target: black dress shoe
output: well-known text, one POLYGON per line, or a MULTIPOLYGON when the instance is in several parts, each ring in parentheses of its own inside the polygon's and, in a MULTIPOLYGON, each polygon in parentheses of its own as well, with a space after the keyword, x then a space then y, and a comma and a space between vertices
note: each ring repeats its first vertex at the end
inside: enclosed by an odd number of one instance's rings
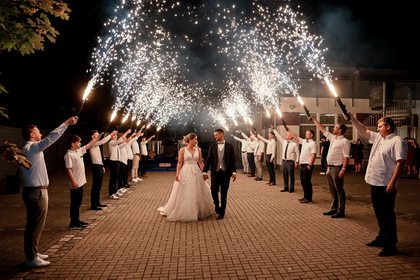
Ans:
POLYGON ((107 205, 106 204, 102 204, 100 203, 96 206, 101 207, 107 207, 107 205))
POLYGON ((220 209, 215 209, 216 214, 220 215, 218 214, 220 214, 220 209))
POLYGON ((304 197, 300 198, 299 197, 298 201, 301 201, 305 199, 304 197))
POLYGON ((330 217, 333 218, 344 218, 345 216, 345 214, 343 213, 338 212, 334 214, 330 217))
POLYGON ((293 193, 295 191, 293 190, 289 190, 289 193, 293 193))
POLYGON ((90 210, 102 210, 102 208, 96 206, 92 206, 91 205, 90 210))
POLYGON ((305 198, 299 201, 302 203, 308 203, 313 201, 311 200, 309 200, 305 198))
POLYGON ((288 189, 285 189, 281 190, 281 192, 288 192, 290 190, 288 189))
POLYGON ((395 246, 391 246, 393 247, 384 247, 380 252, 378 255, 382 257, 389 256, 397 255, 398 254, 397 250, 395 246))
POLYGON ((217 219, 220 220, 220 219, 224 219, 224 214, 219 214, 221 215, 218 215, 217 219))
POLYGON ((330 210, 328 211, 323 213, 323 215, 333 215, 337 213, 337 211, 335 210, 330 210))
POLYGON ((373 247, 384 247, 384 242, 378 239, 376 239, 368 243, 366 243, 366 246, 373 247))

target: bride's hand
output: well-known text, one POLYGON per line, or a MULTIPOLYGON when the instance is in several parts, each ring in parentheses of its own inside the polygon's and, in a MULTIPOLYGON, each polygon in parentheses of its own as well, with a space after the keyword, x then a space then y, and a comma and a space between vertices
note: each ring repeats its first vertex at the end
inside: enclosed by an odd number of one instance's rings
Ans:
POLYGON ((174 179, 178 182, 180 182, 180 178, 179 175, 176 175, 176 179, 174 179))

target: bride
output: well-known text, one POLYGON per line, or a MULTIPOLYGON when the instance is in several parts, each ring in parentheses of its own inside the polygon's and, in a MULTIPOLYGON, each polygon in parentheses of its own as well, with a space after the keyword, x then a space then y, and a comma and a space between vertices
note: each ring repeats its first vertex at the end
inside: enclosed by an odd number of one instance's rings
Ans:
POLYGON ((202 170, 204 165, 202 158, 201 151, 197 146, 197 134, 190 133, 183 138, 187 146, 180 149, 178 158, 178 162, 176 170, 176 178, 168 201, 166 205, 157 209, 161 215, 166 216, 169 221, 177 221, 188 222, 195 221, 206 218, 214 213, 214 209, 210 189, 204 180, 202 170))

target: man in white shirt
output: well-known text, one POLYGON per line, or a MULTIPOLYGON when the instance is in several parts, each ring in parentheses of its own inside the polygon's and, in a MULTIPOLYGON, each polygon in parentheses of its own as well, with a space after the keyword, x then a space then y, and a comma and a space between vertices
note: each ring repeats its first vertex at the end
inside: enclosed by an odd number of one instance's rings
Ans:
POLYGON ((282 145, 282 164, 284 184, 284 188, 280 192, 287 192, 293 193, 295 186, 295 170, 298 166, 299 162, 299 147, 297 143, 293 141, 293 136, 291 132, 287 131, 286 134, 286 138, 284 138, 273 128, 272 130, 275 135, 282 145))
POLYGON ((144 124, 138 132, 138 135, 136 140, 132 142, 131 147, 133 155, 133 163, 131 171, 132 182, 135 183, 142 181, 144 179, 139 178, 138 173, 140 158, 141 154, 140 153, 140 147, 137 140, 138 138, 144 135, 144 133, 142 133, 142 131, 145 127, 145 125, 144 124))
POLYGON ((401 138, 395 134, 396 127, 392 119, 388 117, 381 118, 377 123, 378 129, 378 133, 369 130, 351 114, 349 114, 353 125, 362 136, 369 140, 369 143, 373 144, 369 158, 368 164, 365 177, 365 181, 371 186, 371 197, 373 206, 379 227, 379 232, 377 238, 365 245, 375 247, 384 247, 378 256, 389 256, 397 254, 396 243, 397 245, 397 231, 395 209, 395 202, 399 180, 399 178, 403 170, 407 155, 407 144, 401 138))
POLYGON ((104 137, 103 139, 99 140, 100 136, 99 132, 96 130, 92 130, 91 135, 92 139, 96 140, 97 142, 93 144, 92 148, 89 151, 92 163, 92 177, 91 200, 91 210, 102 210, 101 206, 102 207, 108 206, 100 203, 100 193, 102 185, 103 175, 104 177, 105 169, 103 163, 101 149, 100 151, 100 146, 106 143, 110 140, 112 136, 116 135, 117 131, 115 130, 110 134, 104 137))
POLYGON ((325 215, 329 215, 333 218, 345 218, 345 212, 346 196, 344 188, 344 179, 345 173, 349 160, 349 156, 351 143, 343 136, 348 127, 344 124, 335 124, 332 134, 321 124, 315 118, 311 118, 313 122, 330 142, 329 149, 327 155, 327 164, 328 168, 326 174, 327 179, 332 199, 331 209, 329 211, 322 213, 325 215))
POLYGON ((313 130, 307 130, 305 133, 305 139, 298 136, 295 133, 291 132, 293 136, 293 140, 298 143, 302 145, 299 161, 300 165, 300 178, 302 186, 304 193, 304 197, 297 199, 302 203, 307 203, 312 202, 313 190, 312 182, 311 181, 312 175, 314 168, 314 162, 316 158, 317 148, 316 143, 312 140, 315 133, 313 130))
POLYGON ((255 175, 256 166, 255 165, 254 153, 255 147, 258 142, 251 133, 249 138, 245 133, 244 134, 241 130, 241 134, 245 140, 247 140, 248 143, 247 148, 247 158, 249 166, 249 172, 247 176, 250 177, 254 177, 255 175))
POLYGON ((69 229, 82 229, 87 226, 87 223, 81 221, 79 217, 80 215, 79 210, 82 203, 84 186, 87 182, 85 172, 85 168, 83 159, 83 155, 97 142, 97 138, 92 139, 87 145, 81 147, 81 138, 76 135, 72 135, 69 139, 70 148, 65 155, 64 158, 66 169, 70 182, 70 222, 69 229))
POLYGON ((267 143, 266 154, 266 166, 269 173, 269 181, 266 185, 274 186, 276 185, 275 170, 275 162, 276 146, 276 142, 274 132, 270 131, 269 134, 268 139, 266 139, 260 135, 258 134, 257 138, 261 140, 265 143, 267 143))
POLYGON ((38 128, 34 125, 29 125, 22 129, 22 135, 26 142, 22 149, 23 152, 31 163, 30 169, 26 169, 20 165, 20 170, 23 177, 23 182, 24 186, 22 194, 22 198, 26 207, 27 219, 24 236, 24 251, 27 260, 25 264, 30 267, 42 267, 47 266, 51 263, 45 260, 49 256, 38 252, 38 247, 45 223, 48 209, 48 192, 47 190, 49 183, 48 175, 43 152, 46 149, 61 137, 68 127, 77 123, 79 117, 75 116, 68 119, 46 137, 42 140, 42 135, 38 128))
POLYGON ((155 137, 155 135, 150 136, 149 138, 143 137, 141 142, 140 145, 141 156, 140 163, 140 173, 141 177, 145 178, 146 176, 146 167, 148 155, 147 145, 149 141, 155 137))
POLYGON ((249 166, 247 154, 248 145, 249 141, 245 139, 240 138, 234 135, 231 136, 237 141, 241 143, 241 158, 243 166, 243 174, 248 174, 249 172, 249 166))
POLYGON ((119 146, 124 140, 127 134, 131 132, 131 129, 129 129, 119 138, 117 140, 117 136, 116 134, 111 137, 111 139, 108 144, 109 146, 110 156, 109 160, 110 166, 110 175, 108 187, 109 194, 109 198, 114 199, 118 199, 117 192, 117 185, 119 176, 120 164, 121 152, 119 146))
POLYGON ((256 168, 256 176, 255 180, 257 181, 261 181, 263 180, 262 175, 263 177, 262 163, 264 155, 265 145, 265 144, 262 140, 258 140, 257 136, 253 135, 252 135, 256 140, 257 141, 256 144, 254 151, 254 160, 256 168))

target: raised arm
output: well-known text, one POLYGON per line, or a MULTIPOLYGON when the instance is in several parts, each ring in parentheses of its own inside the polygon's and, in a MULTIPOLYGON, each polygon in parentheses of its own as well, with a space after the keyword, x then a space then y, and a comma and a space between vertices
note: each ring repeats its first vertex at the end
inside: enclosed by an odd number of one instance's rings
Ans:
POLYGON ((284 139, 276 129, 272 128, 272 130, 275 135, 279 141, 283 141, 284 139))
POLYGON ((249 138, 244 132, 240 131, 241 134, 245 140, 249 141, 249 138))
POLYGON ((269 143, 269 140, 265 138, 261 135, 258 133, 257 136, 257 138, 261 140, 266 143, 269 143))
POLYGON ((366 139, 370 139, 371 133, 372 132, 368 129, 349 112, 350 120, 351 121, 353 125, 360 134, 366 139))
POLYGON ((237 141, 241 142, 242 144, 243 139, 240 138, 232 134, 231 136, 237 141))
POLYGON ((317 119, 312 117, 310 118, 309 118, 323 134, 327 131, 325 127, 317 120, 315 120, 317 119))
POLYGON ((155 135, 153 135, 147 139, 146 142, 148 142, 152 139, 155 138, 155 135))

